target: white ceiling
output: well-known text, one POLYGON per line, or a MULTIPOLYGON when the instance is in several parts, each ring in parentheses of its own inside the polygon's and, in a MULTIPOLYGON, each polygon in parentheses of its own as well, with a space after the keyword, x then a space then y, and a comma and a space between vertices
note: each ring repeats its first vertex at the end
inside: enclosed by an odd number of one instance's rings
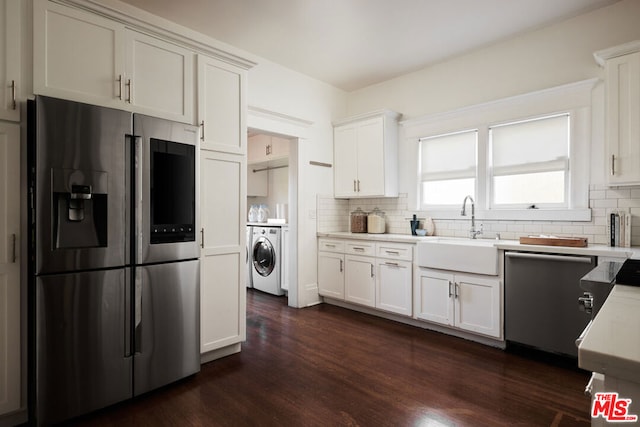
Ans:
POLYGON ((620 0, 179 0, 122 0, 125 2, 239 48, 347 91, 351 91, 420 69, 453 56, 614 3, 620 0))

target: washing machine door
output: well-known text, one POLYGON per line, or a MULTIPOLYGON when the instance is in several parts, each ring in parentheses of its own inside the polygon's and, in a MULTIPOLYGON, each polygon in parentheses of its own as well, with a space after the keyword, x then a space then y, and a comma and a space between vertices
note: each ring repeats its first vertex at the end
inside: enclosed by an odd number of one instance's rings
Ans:
POLYGON ((273 244, 265 236, 261 236, 254 242, 253 249, 253 265, 256 272, 265 278, 270 275, 276 266, 276 253, 273 244))

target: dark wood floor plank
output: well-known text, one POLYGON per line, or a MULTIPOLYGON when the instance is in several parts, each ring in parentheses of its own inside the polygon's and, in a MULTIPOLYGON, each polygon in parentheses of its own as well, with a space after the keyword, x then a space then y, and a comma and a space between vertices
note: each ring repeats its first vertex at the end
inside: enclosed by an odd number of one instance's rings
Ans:
POLYGON ((589 377, 588 373, 525 357, 457 338, 328 305, 321 305, 300 310, 288 308, 285 299, 250 290, 248 294, 247 340, 241 353, 206 364, 197 375, 132 401, 124 403, 74 421, 74 425, 113 426, 320 426, 334 425, 357 426, 589 426, 589 400, 581 393, 589 377))

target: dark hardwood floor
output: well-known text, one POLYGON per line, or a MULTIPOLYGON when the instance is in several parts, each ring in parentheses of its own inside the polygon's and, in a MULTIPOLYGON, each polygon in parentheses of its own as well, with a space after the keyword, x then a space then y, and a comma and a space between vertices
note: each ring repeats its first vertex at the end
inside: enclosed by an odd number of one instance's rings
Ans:
POLYGON ((464 426, 589 426, 589 400, 582 393, 590 376, 585 372, 525 357, 460 339, 324 304, 300 310, 287 307, 285 299, 250 290, 248 294, 247 340, 241 353, 206 364, 198 375, 142 397, 76 420, 73 425, 113 426, 464 426))

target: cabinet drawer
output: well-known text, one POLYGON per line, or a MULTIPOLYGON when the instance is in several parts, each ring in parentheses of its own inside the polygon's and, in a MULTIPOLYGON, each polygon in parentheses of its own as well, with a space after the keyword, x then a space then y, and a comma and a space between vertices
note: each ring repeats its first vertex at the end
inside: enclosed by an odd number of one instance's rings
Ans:
POLYGON ((344 253, 345 245, 344 241, 335 240, 319 239, 318 248, 319 251, 332 252, 340 253, 344 253))
POLYGON ((347 242, 345 248, 345 253, 349 254, 362 255, 368 255, 372 256, 375 255, 375 246, 374 242, 353 241, 355 242, 347 242))
POLYGON ((378 242, 376 245, 376 256, 380 258, 393 259, 409 261, 413 261, 413 245, 405 244, 390 243, 378 242))

